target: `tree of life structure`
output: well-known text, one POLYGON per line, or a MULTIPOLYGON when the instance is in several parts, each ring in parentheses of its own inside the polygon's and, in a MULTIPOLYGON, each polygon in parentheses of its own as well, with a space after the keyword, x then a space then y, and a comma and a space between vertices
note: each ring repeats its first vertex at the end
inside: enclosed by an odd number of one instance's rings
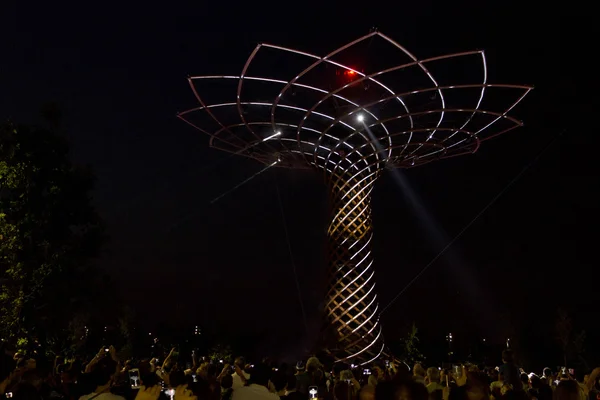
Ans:
POLYGON ((482 142, 523 124, 507 114, 532 90, 528 85, 489 84, 485 53, 479 50, 419 59, 395 41, 379 32, 374 31, 323 56, 270 44, 258 44, 238 75, 191 76, 187 79, 200 106, 177 114, 179 118, 210 136, 210 146, 224 151, 251 158, 270 167, 299 168, 315 168, 322 171, 330 194, 331 217, 327 230, 329 270, 325 311, 328 323, 335 333, 337 343, 331 351, 338 361, 366 364, 378 358, 385 348, 379 316, 371 247, 373 236, 371 214, 371 194, 375 182, 386 168, 408 168, 439 159, 476 152, 482 142))

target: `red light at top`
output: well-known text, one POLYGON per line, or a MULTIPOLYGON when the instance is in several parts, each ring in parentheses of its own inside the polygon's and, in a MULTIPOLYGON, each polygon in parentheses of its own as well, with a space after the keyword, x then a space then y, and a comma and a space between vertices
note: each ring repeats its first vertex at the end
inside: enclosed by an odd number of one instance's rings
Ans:
POLYGON ((360 72, 357 71, 359 70, 352 69, 348 69, 344 68, 344 69, 341 68, 336 70, 336 75, 341 75, 349 79, 353 79, 357 77, 360 72))

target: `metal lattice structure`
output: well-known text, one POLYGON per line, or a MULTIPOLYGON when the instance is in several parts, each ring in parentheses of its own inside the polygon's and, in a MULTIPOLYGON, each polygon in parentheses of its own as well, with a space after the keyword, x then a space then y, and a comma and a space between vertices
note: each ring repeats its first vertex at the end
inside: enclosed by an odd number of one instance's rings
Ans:
POLYGON ((324 56, 269 44, 259 44, 249 56, 239 75, 191 76, 189 83, 200 105, 177 116, 210 137, 210 145, 221 150, 252 158, 268 166, 295 168, 316 168, 322 171, 329 189, 332 214, 327 230, 329 259, 328 288, 325 311, 329 323, 335 330, 338 344, 334 354, 338 360, 360 364, 374 360, 385 350, 379 317, 371 248, 372 234, 370 198, 374 183, 384 168, 408 168, 438 159, 474 153, 484 141, 523 124, 507 114, 532 90, 529 86, 492 84, 488 82, 486 59, 483 51, 469 51, 419 60, 402 46, 380 32, 374 31, 324 56), (487 95, 494 91, 506 93, 493 99, 510 99, 506 104, 486 103, 487 95), (388 49, 374 49, 385 45, 388 49))

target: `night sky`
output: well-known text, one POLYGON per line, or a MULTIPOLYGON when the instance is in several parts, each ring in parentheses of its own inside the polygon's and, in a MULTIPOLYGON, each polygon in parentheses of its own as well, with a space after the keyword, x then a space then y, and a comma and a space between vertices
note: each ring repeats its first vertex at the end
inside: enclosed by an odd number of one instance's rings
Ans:
POLYGON ((278 184, 310 327, 317 328, 325 272, 324 233, 327 216, 326 192, 318 174, 307 171, 271 170, 211 206, 208 202, 262 168, 259 164, 208 148, 208 138, 176 118, 176 112, 197 106, 186 80, 187 74, 238 74, 257 42, 268 42, 322 54, 367 33, 373 25, 421 58, 462 50, 485 49, 492 82, 535 85, 535 89, 512 114, 525 121, 525 126, 484 144, 477 154, 441 161, 403 172, 436 227, 420 218, 389 174, 379 181, 374 194, 375 254, 380 302, 384 306, 529 163, 531 167, 383 314, 387 338, 399 337, 401 328, 414 319, 430 337, 442 337, 448 332, 502 341, 513 330, 533 329, 542 335, 551 330, 558 305, 570 307, 578 326, 600 333, 592 324, 600 275, 596 260, 600 202, 596 167, 598 135, 593 94, 599 89, 592 55, 588 53, 594 27, 565 4, 526 9, 518 2, 369 2, 362 4, 347 2, 124 2, 5 2, 0 7, 0 117, 34 123, 42 104, 56 101, 64 112, 64 128, 71 141, 74 161, 91 164, 98 178, 94 201, 107 223, 111 239, 99 264, 119 281, 126 299, 149 326, 164 320, 176 325, 201 324, 206 330, 261 333, 263 339, 302 336, 304 330, 276 188, 278 184))

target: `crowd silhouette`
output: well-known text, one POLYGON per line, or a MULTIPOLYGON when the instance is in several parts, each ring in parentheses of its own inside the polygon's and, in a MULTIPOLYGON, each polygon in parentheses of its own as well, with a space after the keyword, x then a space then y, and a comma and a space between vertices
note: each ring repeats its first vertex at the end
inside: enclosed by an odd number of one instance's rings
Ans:
POLYGON ((253 364, 238 356, 230 363, 225 360, 211 361, 193 354, 190 360, 184 363, 174 349, 163 359, 120 360, 114 347, 103 348, 91 358, 74 357, 69 360, 59 356, 52 360, 4 350, 0 366, 0 392, 6 399, 21 400, 46 400, 50 399, 87 400, 276 400, 322 399, 329 400, 600 400, 600 367, 590 372, 561 368, 556 372, 547 367, 539 374, 524 372, 515 361, 513 352, 507 348, 502 355, 502 364, 497 366, 467 364, 455 365, 450 368, 417 364, 412 367, 398 360, 382 360, 360 367, 338 363, 323 363, 315 356, 294 365, 280 364, 266 359, 253 364))

